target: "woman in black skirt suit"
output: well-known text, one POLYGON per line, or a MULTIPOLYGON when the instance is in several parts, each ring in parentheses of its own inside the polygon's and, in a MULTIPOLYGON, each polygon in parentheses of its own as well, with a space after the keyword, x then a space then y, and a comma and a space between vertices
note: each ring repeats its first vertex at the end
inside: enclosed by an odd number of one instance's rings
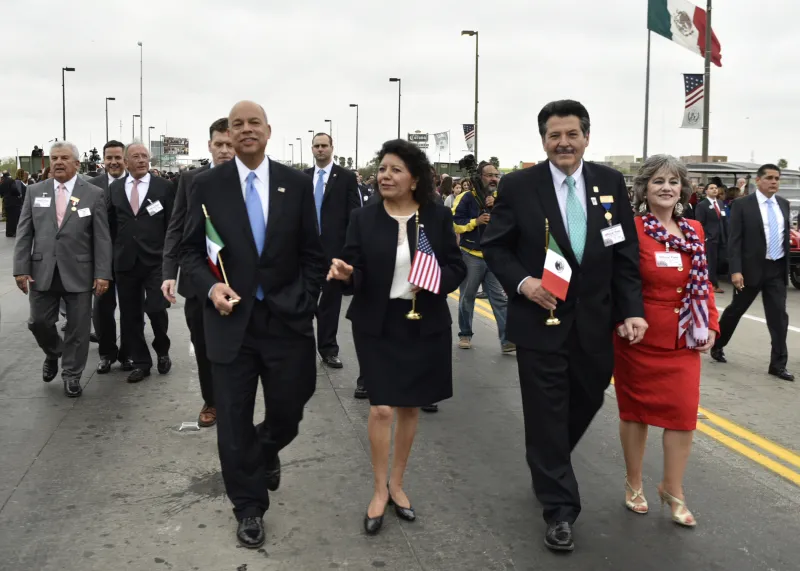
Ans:
POLYGON ((403 477, 416 431, 420 407, 452 397, 452 322, 447 300, 448 293, 456 289, 467 273, 456 242, 450 210, 433 202, 430 164, 424 152, 408 141, 394 140, 384 144, 379 154, 378 184, 382 200, 352 211, 342 258, 333 260, 328 278, 346 282, 354 294, 346 317, 351 320, 359 365, 371 406, 368 424, 375 488, 363 523, 368 534, 376 534, 380 529, 387 504, 393 503, 399 517, 413 522, 415 514, 403 489, 403 477), (441 269, 441 283, 438 294, 421 290, 408 282, 417 239, 417 214, 441 269), (390 476, 389 461, 392 422, 395 410, 397 414, 394 436, 394 454, 390 476), (422 319, 410 320, 405 317, 411 309, 413 296, 422 319))

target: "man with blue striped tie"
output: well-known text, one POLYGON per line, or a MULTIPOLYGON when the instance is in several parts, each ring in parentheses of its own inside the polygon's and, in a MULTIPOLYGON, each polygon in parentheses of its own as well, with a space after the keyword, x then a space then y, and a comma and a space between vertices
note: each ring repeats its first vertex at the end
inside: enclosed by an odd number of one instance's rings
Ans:
POLYGON ((269 507, 269 490, 275 491, 280 483, 280 461, 277 454, 297 436, 304 407, 315 391, 316 367, 313 321, 326 267, 318 229, 312 182, 308 175, 264 157, 271 130, 262 106, 246 100, 235 105, 229 115, 229 129, 236 158, 193 177, 180 263, 195 292, 208 292, 204 312, 207 354, 212 364, 213 389, 217 410, 218 445, 224 482, 238 522, 237 537, 243 547, 258 548, 265 542, 263 516, 269 507), (217 245, 224 244, 219 255, 224 263, 223 281, 209 269, 206 246, 207 227, 213 225, 217 245), (268 414, 263 422, 254 427, 252 421, 259 377, 268 414))
POLYGON ((721 333, 711 351, 712 358, 724 364, 728 361, 723 350, 730 340, 738 323, 757 296, 761 293, 772 347, 768 373, 785 381, 794 381, 794 376, 787 370, 788 352, 787 346, 788 316, 786 310, 787 290, 789 266, 790 214, 788 200, 775 195, 779 189, 781 173, 780 168, 773 164, 765 164, 758 169, 756 180, 758 190, 754 193, 736 200, 732 203, 729 225, 728 256, 732 283, 735 289, 732 302, 725 310, 719 321, 721 333))

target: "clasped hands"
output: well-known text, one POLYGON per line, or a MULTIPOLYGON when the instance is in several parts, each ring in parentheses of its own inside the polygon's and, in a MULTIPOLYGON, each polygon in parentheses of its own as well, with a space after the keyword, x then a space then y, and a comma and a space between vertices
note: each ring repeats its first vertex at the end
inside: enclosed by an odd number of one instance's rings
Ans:
MULTIPOLYGON (((540 279, 530 277, 525 280, 520 288, 520 292, 529 300, 535 303, 546 310, 556 310, 557 298, 543 287, 540 279)), ((625 321, 617 326, 617 334, 621 337, 627 339, 631 345, 641 342, 648 327, 647 323, 643 318, 637 317, 632 317, 624 320, 625 321)))

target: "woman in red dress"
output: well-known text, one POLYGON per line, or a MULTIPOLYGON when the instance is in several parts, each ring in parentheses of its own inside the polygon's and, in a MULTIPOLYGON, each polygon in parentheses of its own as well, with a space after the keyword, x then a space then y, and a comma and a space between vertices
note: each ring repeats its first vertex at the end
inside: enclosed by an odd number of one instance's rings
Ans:
POLYGON ((620 414, 620 433, 626 464, 626 506, 635 513, 646 514, 649 508, 642 489, 642 467, 649 425, 663 428, 664 476, 657 489, 662 502, 670 505, 674 522, 692 528, 697 522, 686 506, 682 483, 691 448, 699 403, 701 353, 707 352, 713 345, 719 330, 713 291, 708 275, 704 244, 704 234, 700 224, 681 216, 692 189, 685 166, 672 156, 658 155, 649 158, 641 168, 634 182, 634 206, 637 213, 636 224, 640 246, 640 264, 647 331, 639 344, 631 345, 619 329, 615 343, 615 386, 620 414))

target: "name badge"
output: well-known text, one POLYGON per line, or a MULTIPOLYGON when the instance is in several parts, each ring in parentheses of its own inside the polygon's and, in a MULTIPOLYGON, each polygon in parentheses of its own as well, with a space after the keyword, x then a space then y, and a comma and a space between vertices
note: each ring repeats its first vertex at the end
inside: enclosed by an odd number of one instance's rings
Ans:
POLYGON ((720 213, 722 217, 725 217, 726 216, 726 212, 725 210, 721 210, 720 213))
POLYGON ((80 218, 86 217, 91 215, 91 211, 90 208, 84 208, 77 210, 77 212, 80 218))
POLYGON ((683 266, 682 259, 680 253, 674 252, 656 252, 656 261, 657 267, 670 268, 678 268, 683 266))
POLYGON ((145 208, 150 216, 153 216, 163 210, 163 207, 159 199, 155 202, 150 204, 145 208))
POLYGON ((625 239, 624 232, 620 224, 617 224, 601 230, 601 232, 604 244, 607 247, 623 242, 625 239))
POLYGON ((600 200, 602 204, 612 204, 614 203, 614 199, 613 195, 604 195, 600 197, 600 200))
POLYGON ((47 208, 51 206, 51 197, 37 197, 34 202, 34 206, 37 207, 42 207, 47 208))

